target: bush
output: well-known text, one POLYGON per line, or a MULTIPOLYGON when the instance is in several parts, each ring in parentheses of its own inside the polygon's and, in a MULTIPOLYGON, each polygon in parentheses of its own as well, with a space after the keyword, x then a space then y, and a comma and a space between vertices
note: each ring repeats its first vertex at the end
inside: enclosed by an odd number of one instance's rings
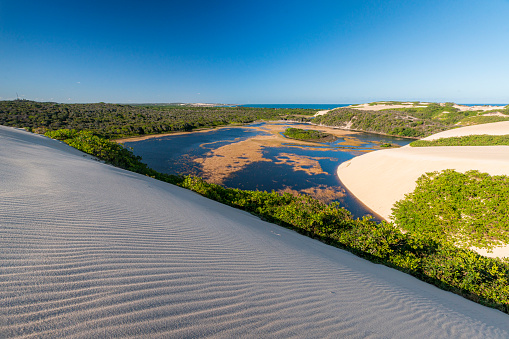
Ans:
POLYGON ((426 173, 418 179, 416 189, 402 200, 396 203, 393 209, 393 219, 398 226, 411 232, 421 234, 440 241, 447 241, 461 247, 468 247, 491 248, 502 243, 509 243, 509 176, 494 176, 476 171, 469 171, 463 174, 452 170, 445 170, 441 172, 426 173))
POLYGON ((459 137, 455 137, 443 138, 432 140, 418 140, 410 143, 410 146, 415 147, 447 146, 484 146, 505 145, 509 145, 509 135, 472 135, 459 137))

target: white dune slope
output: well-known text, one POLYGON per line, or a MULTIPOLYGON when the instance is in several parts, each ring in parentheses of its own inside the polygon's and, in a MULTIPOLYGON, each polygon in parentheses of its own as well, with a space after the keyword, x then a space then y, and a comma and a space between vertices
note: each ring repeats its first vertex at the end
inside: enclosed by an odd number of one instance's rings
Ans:
POLYGON ((258 219, 248 214, 203 198, 192 192, 100 163, 56 141, 15 129, 0 127, 0 337, 92 338, 134 336, 156 338, 179 337, 360 337, 441 338, 509 337, 509 316, 441 290, 394 270, 368 262, 343 251, 258 219))
MULTIPOLYGON (((462 146, 416 147, 405 146, 401 148, 384 150, 368 153, 341 164, 337 170, 337 174, 344 185, 361 201, 368 207, 386 220, 390 220, 391 210, 395 203, 404 198, 406 194, 413 192, 416 186, 416 180, 422 175, 428 172, 441 171, 447 169, 453 169, 460 172, 476 170, 494 175, 509 175, 509 146, 462 146)), ((509 134, 509 122, 501 122, 463 127, 438 133, 425 138, 422 140, 433 140, 442 138, 471 135, 502 135, 509 134)), ((494 257, 509 257, 509 246, 503 246, 494 249, 490 254, 486 250, 476 249, 482 255, 494 257)))

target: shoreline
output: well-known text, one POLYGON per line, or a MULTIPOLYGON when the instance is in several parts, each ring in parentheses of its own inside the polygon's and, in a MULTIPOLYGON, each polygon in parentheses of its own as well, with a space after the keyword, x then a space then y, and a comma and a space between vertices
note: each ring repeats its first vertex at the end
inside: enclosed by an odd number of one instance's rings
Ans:
MULTIPOLYGON (((385 136, 404 139, 418 140, 421 138, 386 134, 386 133, 370 131, 359 130, 348 128, 335 126, 331 126, 320 124, 315 124, 311 122, 303 122, 291 120, 258 120, 253 122, 244 124, 227 125, 215 127, 207 127, 196 129, 189 131, 181 131, 158 134, 152 134, 148 135, 127 137, 115 139, 109 139, 113 142, 119 143, 141 141, 155 138, 159 138, 167 136, 182 135, 193 133, 201 133, 224 128, 240 127, 244 127, 254 123, 264 122, 269 123, 293 123, 309 125, 323 128, 327 128, 335 130, 340 130, 348 132, 368 133, 372 134, 385 136)), ((292 140, 298 140, 297 138, 292 140)))

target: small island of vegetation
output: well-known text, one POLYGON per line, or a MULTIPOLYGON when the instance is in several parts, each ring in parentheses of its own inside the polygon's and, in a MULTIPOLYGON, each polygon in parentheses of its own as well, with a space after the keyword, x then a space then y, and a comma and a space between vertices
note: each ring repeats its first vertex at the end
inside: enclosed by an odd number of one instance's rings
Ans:
POLYGON ((287 128, 283 134, 288 138, 307 141, 316 142, 332 142, 338 139, 334 135, 319 131, 315 130, 305 129, 291 128, 287 128))

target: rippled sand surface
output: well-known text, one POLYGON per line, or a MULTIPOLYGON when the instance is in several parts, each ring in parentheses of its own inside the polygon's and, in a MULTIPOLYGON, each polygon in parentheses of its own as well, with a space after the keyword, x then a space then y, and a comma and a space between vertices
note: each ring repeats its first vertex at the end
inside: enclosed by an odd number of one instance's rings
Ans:
POLYGON ((509 316, 440 290, 397 271, 365 261, 350 254, 266 222, 248 214, 220 204, 183 189, 106 165, 56 141, 15 129, 0 126, 0 338, 59 338, 140 337, 152 338, 237 337, 425 338, 444 338, 509 337, 509 316))

